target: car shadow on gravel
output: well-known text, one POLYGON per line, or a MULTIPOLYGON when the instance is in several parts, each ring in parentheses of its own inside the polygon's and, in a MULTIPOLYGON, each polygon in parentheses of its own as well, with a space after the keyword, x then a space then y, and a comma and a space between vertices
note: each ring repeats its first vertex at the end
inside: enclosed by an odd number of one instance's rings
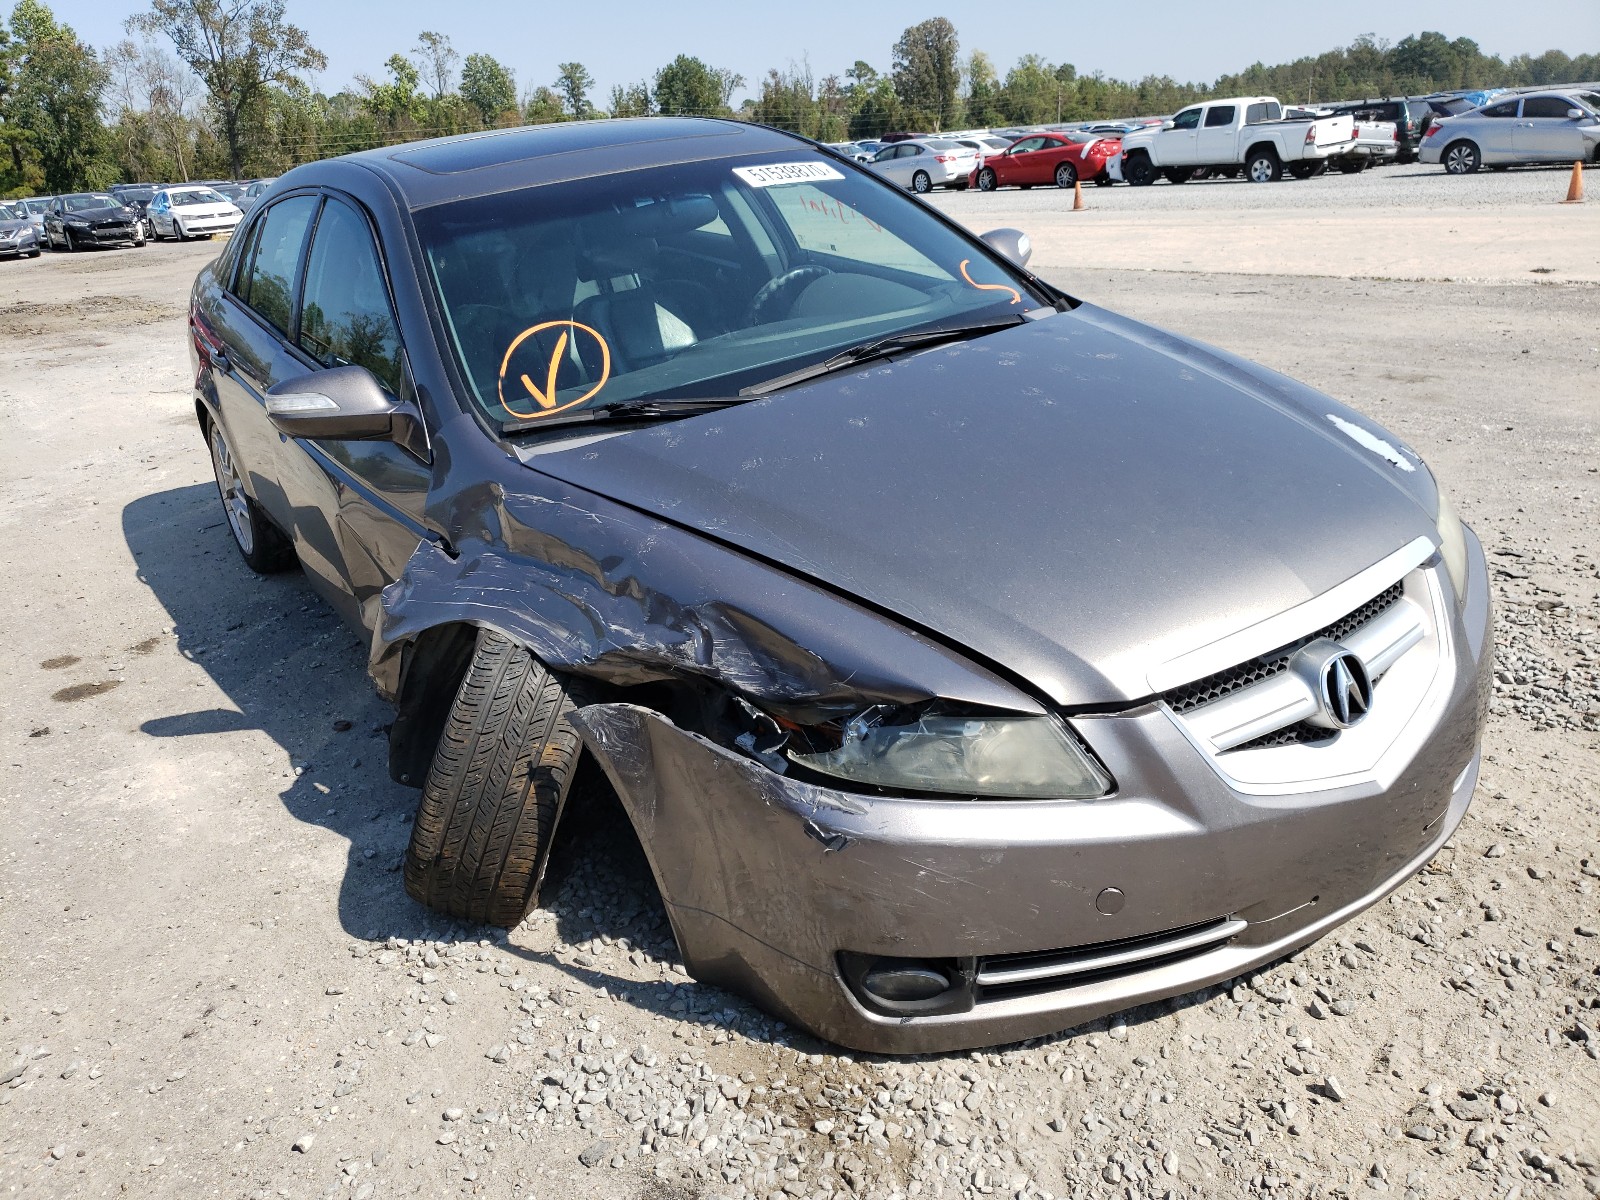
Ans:
MULTIPOLYGON (((180 654, 202 667, 233 706, 170 712, 146 719, 139 728, 151 737, 170 740, 173 760, 186 758, 185 739, 202 738, 213 751, 217 740, 257 729, 266 733, 283 753, 255 754, 241 745, 234 768, 243 774, 280 776, 280 799, 291 816, 346 838, 349 853, 338 899, 339 920, 345 933, 358 940, 497 941, 506 953, 565 973, 579 992, 597 989, 675 1023, 736 1028, 755 1041, 783 1040, 805 1053, 838 1053, 838 1048, 796 1031, 784 1031, 748 1002, 712 986, 686 983, 680 972, 669 970, 669 983, 655 976, 682 964, 653 875, 630 822, 599 768, 589 759, 576 778, 528 936, 465 923, 431 912, 406 896, 399 870, 419 794, 388 779, 387 732, 393 710, 376 696, 366 672, 366 647, 296 570, 264 578, 248 570, 234 548, 211 484, 153 493, 123 508, 123 530, 141 581, 170 614, 180 654), (520 943, 550 941, 545 951, 520 943)), ((1032 1043, 1046 1046, 1123 1025, 1137 1026, 1205 1002, 1226 984, 1100 1019, 1032 1043)))
MULTIPOLYGON (((179 653, 204 669, 233 707, 210 706, 152 716, 139 726, 149 737, 171 740, 171 758, 181 762, 189 753, 184 739, 201 738, 212 752, 222 737, 263 730, 283 752, 258 755, 241 746, 235 769, 262 779, 279 776, 281 800, 290 815, 347 839, 348 859, 337 904, 341 926, 353 939, 492 940, 505 932, 436 915, 406 896, 399 870, 419 794, 388 779, 386 734, 394 711, 376 696, 366 672, 366 646, 296 570, 264 578, 247 569, 236 552, 211 484, 200 484, 147 495, 127 505, 122 512, 123 535, 136 563, 137 576, 169 614, 179 653)), ((586 987, 606 987, 613 995, 640 990, 640 981, 609 972, 597 960, 604 955, 677 964, 678 955, 648 863, 626 816, 597 766, 586 760, 561 825, 540 906, 555 922, 555 936, 572 952, 540 952, 506 939, 505 952, 555 967, 586 987)), ((716 1011, 749 1006, 717 991, 716 1011)))

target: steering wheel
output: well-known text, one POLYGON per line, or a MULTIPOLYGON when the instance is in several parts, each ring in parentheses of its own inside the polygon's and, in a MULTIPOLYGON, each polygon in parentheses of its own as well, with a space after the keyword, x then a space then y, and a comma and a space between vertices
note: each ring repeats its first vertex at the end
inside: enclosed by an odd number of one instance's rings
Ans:
POLYGON ((748 310, 748 324, 754 325, 780 318, 780 312, 785 311, 797 299, 800 292, 812 282, 833 273, 829 268, 818 265, 808 265, 794 268, 770 280, 760 288, 751 301, 748 310))

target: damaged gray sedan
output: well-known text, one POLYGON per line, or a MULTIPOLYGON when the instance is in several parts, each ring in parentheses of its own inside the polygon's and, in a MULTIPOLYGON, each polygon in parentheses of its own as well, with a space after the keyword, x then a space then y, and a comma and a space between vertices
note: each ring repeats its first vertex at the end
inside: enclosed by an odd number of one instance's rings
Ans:
POLYGON ((195 286, 190 310, 196 405, 230 529, 249 566, 264 572, 295 566, 369 639, 376 687, 395 705, 390 772, 421 791, 404 880, 418 901, 461 918, 513 926, 534 902, 572 779, 587 755, 605 772, 639 834, 688 970, 838 1043, 875 1052, 932 1052, 1026 1038, 1235 976, 1314 940, 1403 884, 1451 836, 1474 791, 1489 669, 1489 595, 1482 551, 1413 451, 1357 412, 1273 372, 1068 297, 1027 271, 1027 238, 1005 230, 978 238, 824 147, 736 122, 655 119, 511 130, 383 149, 301 167, 279 179, 195 286))

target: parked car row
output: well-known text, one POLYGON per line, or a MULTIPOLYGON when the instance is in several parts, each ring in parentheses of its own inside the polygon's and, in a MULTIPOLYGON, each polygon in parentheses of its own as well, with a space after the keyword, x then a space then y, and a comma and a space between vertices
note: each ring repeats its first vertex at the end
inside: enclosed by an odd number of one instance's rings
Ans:
POLYGON ((1309 180, 1333 167, 1350 175, 1389 162, 1441 163, 1452 175, 1543 162, 1600 161, 1600 85, 1562 89, 1475 92, 1349 101, 1314 107, 1288 107, 1272 96, 1227 97, 1191 105, 1169 118, 1143 118, 1131 122, 960 132, 943 135, 890 132, 881 141, 836 143, 830 147, 917 193, 940 188, 1071 187, 1078 183, 1149 185, 1162 178, 1172 183, 1217 176, 1269 183, 1287 176, 1309 180))
POLYGON ((84 192, 0 202, 0 257, 36 257, 43 248, 70 252, 92 247, 146 246, 151 241, 170 239, 183 241, 231 232, 275 179, 261 179, 242 184, 123 184, 102 192, 84 192))

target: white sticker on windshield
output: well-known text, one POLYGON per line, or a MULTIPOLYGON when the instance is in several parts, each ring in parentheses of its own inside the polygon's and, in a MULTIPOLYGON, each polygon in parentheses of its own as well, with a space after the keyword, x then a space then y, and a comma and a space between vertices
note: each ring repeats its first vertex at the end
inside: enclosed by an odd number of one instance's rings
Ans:
POLYGON ((792 162, 750 167, 736 167, 732 169, 734 174, 753 187, 763 187, 844 179, 843 173, 822 162, 792 162))

